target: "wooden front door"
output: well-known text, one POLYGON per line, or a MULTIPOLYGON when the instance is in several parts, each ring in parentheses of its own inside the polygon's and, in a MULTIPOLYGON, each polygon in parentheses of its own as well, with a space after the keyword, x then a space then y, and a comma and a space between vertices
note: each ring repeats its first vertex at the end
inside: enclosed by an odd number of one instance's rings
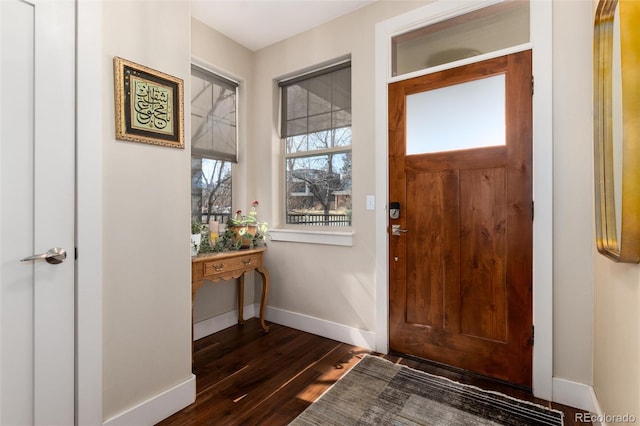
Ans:
POLYGON ((399 203, 399 218, 389 220, 390 321, 390 350, 447 364, 531 388, 533 331, 532 326, 532 103, 531 50, 391 84, 389 88, 389 201, 399 203), (432 148, 440 143, 433 135, 413 131, 407 117, 416 122, 427 121, 436 114, 407 112, 407 104, 414 108, 421 102, 408 102, 411 96, 445 88, 460 89, 455 96, 460 104, 467 102, 464 83, 479 82, 493 77, 498 82, 504 101, 503 115, 502 140, 473 140, 483 137, 474 130, 473 118, 449 106, 450 94, 443 103, 439 121, 448 121, 450 130, 469 129, 467 142, 456 148, 432 148), (391 232, 394 224, 399 230, 391 232))

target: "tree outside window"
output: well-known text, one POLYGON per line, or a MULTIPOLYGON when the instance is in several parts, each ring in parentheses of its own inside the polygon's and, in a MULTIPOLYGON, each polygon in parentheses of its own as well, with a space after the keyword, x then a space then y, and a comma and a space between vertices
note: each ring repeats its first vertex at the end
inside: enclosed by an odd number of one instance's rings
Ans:
POLYGON ((207 223, 211 220, 226 221, 230 216, 231 212, 232 194, 231 163, 223 160, 215 160, 204 158, 192 158, 192 210, 192 220, 199 221, 203 223, 207 223))

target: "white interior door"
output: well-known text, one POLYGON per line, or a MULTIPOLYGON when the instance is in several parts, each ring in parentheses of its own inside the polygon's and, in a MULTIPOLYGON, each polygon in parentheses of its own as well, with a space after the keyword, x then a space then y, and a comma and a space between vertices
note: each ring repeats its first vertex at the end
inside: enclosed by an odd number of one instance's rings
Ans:
POLYGON ((0 0, 0 253, 0 424, 15 425, 29 424, 70 425, 74 424, 74 351, 75 292, 74 275, 74 184, 75 46, 74 1, 0 0), (60 258, 20 261, 32 255, 45 253, 55 247, 66 250, 68 256, 61 263, 51 264, 60 258))

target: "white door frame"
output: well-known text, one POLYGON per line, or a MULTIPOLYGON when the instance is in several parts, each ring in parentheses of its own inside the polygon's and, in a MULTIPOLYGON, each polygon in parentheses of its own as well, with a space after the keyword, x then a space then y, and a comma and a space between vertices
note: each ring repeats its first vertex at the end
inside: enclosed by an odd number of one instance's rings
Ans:
POLYGON ((77 46, 76 85, 76 121, 77 125, 76 168, 76 245, 78 252, 76 276, 77 299, 76 336, 77 345, 76 362, 76 425, 99 425, 103 423, 102 402, 102 194, 102 176, 101 155, 103 120, 103 86, 106 81, 112 81, 111 76, 103 75, 102 40, 102 5, 100 1, 88 0, 76 0, 77 16, 76 39, 77 46))
MULTIPOLYGON (((536 329, 533 353, 533 393, 537 397, 552 401, 553 349, 553 224, 552 220, 553 202, 552 85, 552 5, 550 0, 530 1, 530 43, 521 47, 533 49, 533 71, 536 81, 536 90, 533 100, 533 177, 535 208, 535 218, 533 228, 533 322, 536 329)), ((379 200, 386 200, 382 208, 377 210, 375 219, 376 255, 376 350, 385 353, 389 350, 388 316, 389 286, 387 217, 388 189, 388 114, 387 87, 389 82, 416 76, 421 72, 409 74, 400 78, 391 79, 391 37, 401 33, 496 3, 496 0, 482 1, 451 1, 441 0, 382 22, 376 25, 375 58, 375 114, 376 132, 375 147, 376 195, 379 200)), ((484 59, 492 55, 482 55, 468 62, 484 59)), ((435 67, 428 72, 440 71, 445 67, 435 67)), ((457 61, 454 66, 464 65, 464 61, 457 61)), ((501 50, 500 55, 509 53, 501 50)))

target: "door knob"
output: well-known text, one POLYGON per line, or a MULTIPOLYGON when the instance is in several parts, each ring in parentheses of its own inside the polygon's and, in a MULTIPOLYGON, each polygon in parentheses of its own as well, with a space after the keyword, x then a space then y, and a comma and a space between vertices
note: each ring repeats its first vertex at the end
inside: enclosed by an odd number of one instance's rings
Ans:
POLYGON ((394 225, 396 224, 392 225, 392 235, 395 236, 399 236, 402 234, 400 233, 405 233, 409 231, 406 229, 402 229, 401 230, 400 225, 394 225))
POLYGON ((45 253, 34 255, 21 259, 21 262, 39 260, 43 259, 47 262, 51 264, 60 264, 65 260, 67 256, 67 252, 61 248, 56 247, 50 249, 45 253))

